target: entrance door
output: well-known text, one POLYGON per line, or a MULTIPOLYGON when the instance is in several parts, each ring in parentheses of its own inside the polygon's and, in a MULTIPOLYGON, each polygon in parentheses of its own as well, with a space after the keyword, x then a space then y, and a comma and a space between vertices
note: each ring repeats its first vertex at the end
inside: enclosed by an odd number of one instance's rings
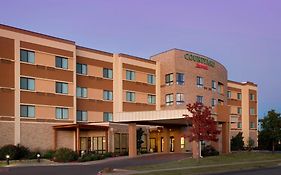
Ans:
POLYGON ((170 152, 174 152, 174 143, 175 141, 173 136, 171 136, 170 139, 170 152))

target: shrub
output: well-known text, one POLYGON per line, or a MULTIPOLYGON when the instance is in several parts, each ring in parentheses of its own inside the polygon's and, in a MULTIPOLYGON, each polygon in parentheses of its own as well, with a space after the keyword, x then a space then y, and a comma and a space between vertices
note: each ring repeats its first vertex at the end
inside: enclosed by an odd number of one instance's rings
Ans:
POLYGON ((88 153, 86 154, 85 154, 81 157, 79 159, 80 162, 93 161, 102 159, 102 155, 93 153, 88 153))
POLYGON ((115 155, 111 152, 107 152, 103 154, 104 159, 105 158, 112 157, 115 155))
POLYGON ((0 150, 0 158, 1 160, 5 160, 6 159, 6 155, 9 155, 11 160, 17 159, 17 146, 13 145, 7 145, 3 146, 0 150))
POLYGON ((29 148, 26 147, 18 144, 17 147, 17 152, 16 159, 21 159, 25 158, 26 159, 31 158, 31 150, 30 152, 29 148))
POLYGON ((236 151, 245 149, 244 148, 244 143, 243 139, 242 132, 240 132, 234 137, 232 137, 231 142, 231 150, 236 151))
POLYGON ((215 156, 219 155, 219 153, 213 146, 209 145, 205 147, 204 147, 201 152, 202 156, 205 157, 211 156, 215 156))
POLYGON ((55 152, 54 150, 50 150, 46 151, 43 155, 43 159, 44 158, 52 160, 54 158, 55 152))
POLYGON ((67 162, 76 161, 78 158, 78 154, 72 150, 68 148, 61 148, 57 150, 54 155, 54 160, 58 162, 67 162))

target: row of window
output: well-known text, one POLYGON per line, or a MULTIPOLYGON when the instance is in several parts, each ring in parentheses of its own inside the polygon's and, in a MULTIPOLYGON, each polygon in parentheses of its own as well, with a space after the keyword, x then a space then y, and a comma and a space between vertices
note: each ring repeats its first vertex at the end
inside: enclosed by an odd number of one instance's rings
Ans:
MULTIPOLYGON (((254 122, 250 122, 250 129, 254 129, 255 127, 255 123, 254 122)), ((237 124, 237 128, 241 129, 242 127, 242 122, 238 122, 237 124)))
MULTIPOLYGON (((23 117, 34 118, 35 116, 35 106, 31 105, 21 105, 20 108, 20 116, 23 117)), ((67 108, 61 108, 57 107, 56 110, 56 119, 68 119, 69 117, 69 109, 67 108)), ((88 121, 88 113, 87 111, 77 110, 77 121, 88 121)), ((113 119, 113 114, 110 112, 104 112, 103 115, 103 121, 112 121, 113 119)))
MULTIPOLYGON (((165 99, 166 106, 174 105, 173 104, 174 102, 173 98, 173 94, 166 94, 165 99)), ((185 100, 184 99, 184 94, 182 93, 176 93, 176 104, 184 104, 185 100)), ((203 96, 198 96, 200 95, 196 96, 196 101, 199 103, 203 103, 203 96)), ((217 100, 213 98, 212 97, 211 104, 213 108, 217 103, 217 100)), ((219 104, 222 104, 223 102, 223 100, 218 99, 219 104)))
MULTIPOLYGON (((21 89, 30 90, 35 90, 35 81, 33 78, 29 78, 21 77, 20 86, 21 89)), ((68 94, 68 83, 56 82, 56 93, 68 94)), ((76 92, 77 97, 86 98, 87 96, 87 88, 81 87, 77 87, 76 92)), ((112 101, 113 99, 113 92, 108 90, 104 90, 103 93, 103 99, 106 100, 112 101)), ((126 101, 131 102, 135 102, 135 92, 131 92, 127 91, 126 94, 126 101)), ((150 104, 154 104, 156 103, 156 99, 155 95, 148 95, 148 103, 150 104)))
MULTIPOLYGON (((136 75, 135 71, 130 70, 126 70, 126 80, 135 81, 136 79, 136 75)), ((147 74, 147 83, 150 84, 155 85, 155 75, 149 74, 147 74)))
MULTIPOLYGON (((255 98, 255 94, 250 93, 249 96, 250 101, 255 101, 256 97, 255 98)), ((230 99, 232 98, 232 93, 233 92, 229 91, 227 93, 227 98, 230 99)), ((242 94, 241 93, 237 93, 237 99, 240 100, 242 99, 242 94)))
MULTIPOLYGON (((250 115, 256 115, 256 111, 255 108, 250 108, 250 115)), ((241 107, 237 107, 237 114, 242 115, 242 108, 241 107)))
MULTIPOLYGON (((127 91, 126 94, 126 101, 129 102, 135 102, 135 92, 133 92, 127 91)), ((148 94, 147 98, 147 102, 150 104, 155 104, 156 102, 156 96, 154 95, 148 94)))
MULTIPOLYGON (((215 91, 217 90, 219 93, 223 93, 223 84, 219 82, 217 83, 216 81, 212 80, 212 90, 215 91)), ((181 85, 183 85, 185 81, 184 74, 182 73, 176 73, 176 84, 181 85)), ((173 73, 169 73, 171 74, 166 74, 165 77, 165 84, 169 86, 169 85, 173 85, 174 79, 173 73)), ((204 78, 199 76, 197 76, 196 79, 196 83, 197 87, 201 87, 200 88, 204 87, 204 78)))

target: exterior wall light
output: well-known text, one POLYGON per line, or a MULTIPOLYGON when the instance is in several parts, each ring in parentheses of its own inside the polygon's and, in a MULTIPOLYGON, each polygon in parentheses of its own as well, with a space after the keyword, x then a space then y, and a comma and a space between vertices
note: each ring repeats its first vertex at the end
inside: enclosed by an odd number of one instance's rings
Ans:
POLYGON ((6 155, 7 165, 11 164, 9 163, 10 159, 10 155, 6 155))
POLYGON ((37 157, 37 162, 40 163, 40 158, 41 156, 38 152, 37 157))

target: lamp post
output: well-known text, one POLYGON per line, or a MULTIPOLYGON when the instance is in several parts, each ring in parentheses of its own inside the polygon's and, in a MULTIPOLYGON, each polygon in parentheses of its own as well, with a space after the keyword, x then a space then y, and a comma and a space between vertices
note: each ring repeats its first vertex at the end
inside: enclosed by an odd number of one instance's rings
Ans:
POLYGON ((38 152, 37 157, 37 162, 40 163, 40 158, 41 156, 38 152))
POLYGON ((7 165, 9 165, 10 155, 6 155, 7 165))

